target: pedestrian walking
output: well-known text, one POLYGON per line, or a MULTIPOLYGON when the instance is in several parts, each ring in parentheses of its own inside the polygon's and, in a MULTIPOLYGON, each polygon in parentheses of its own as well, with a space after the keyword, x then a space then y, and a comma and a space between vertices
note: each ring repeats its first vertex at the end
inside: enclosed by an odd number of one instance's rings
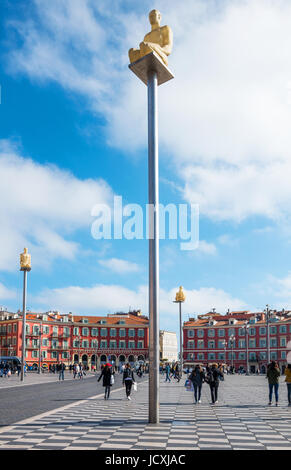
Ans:
POLYGON ((83 365, 81 362, 79 365, 79 378, 82 379, 83 379, 84 372, 83 365))
POLYGON ((223 376, 222 372, 218 369, 218 365, 214 362, 211 367, 209 365, 208 368, 207 374, 205 377, 205 382, 209 383, 210 388, 212 403, 212 404, 216 404, 218 401, 218 386, 219 388, 220 377, 224 377, 223 376))
POLYGON ((169 364, 167 363, 166 367, 165 368, 166 377, 165 382, 167 382, 167 381, 171 382, 170 376, 171 370, 171 368, 169 364))
POLYGON ((196 365, 194 370, 192 370, 191 375, 190 373, 189 379, 193 384, 194 390, 194 394, 195 404, 200 403, 201 403, 201 397, 202 385, 205 380, 205 375, 200 365, 196 365))
POLYGON ((291 404, 291 364, 288 364, 284 372, 286 379, 285 377, 285 381, 287 386, 287 388, 288 405, 290 408, 291 404))
POLYGON ((273 360, 268 366, 267 371, 267 375, 269 387, 269 406, 273 405, 272 404, 272 400, 273 390, 274 390, 276 405, 277 407, 279 398, 278 394, 279 384, 280 370, 277 363, 273 360))
POLYGON ((105 387, 105 392, 104 399, 107 400, 109 399, 110 393, 110 388, 114 383, 114 371, 112 371, 112 366, 108 362, 102 370, 100 375, 98 379, 98 383, 100 381, 103 376, 103 387, 105 387))
POLYGON ((132 369, 131 368, 129 363, 127 363, 123 374, 123 385, 125 385, 126 389, 126 395, 128 400, 131 400, 130 393, 131 395, 131 389, 134 382, 135 384, 134 374, 132 369))
POLYGON ((59 381, 62 380, 64 380, 64 374, 65 368, 66 368, 64 363, 60 363, 58 367, 59 377, 59 381))

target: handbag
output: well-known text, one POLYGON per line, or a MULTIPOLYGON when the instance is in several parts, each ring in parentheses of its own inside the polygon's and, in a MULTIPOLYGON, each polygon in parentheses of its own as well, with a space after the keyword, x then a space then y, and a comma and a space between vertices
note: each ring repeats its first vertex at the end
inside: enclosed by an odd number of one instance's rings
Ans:
POLYGON ((133 384, 133 390, 136 391, 137 391, 137 384, 135 381, 133 384))
POLYGON ((114 375, 111 375, 110 380, 110 384, 113 385, 114 383, 114 375))

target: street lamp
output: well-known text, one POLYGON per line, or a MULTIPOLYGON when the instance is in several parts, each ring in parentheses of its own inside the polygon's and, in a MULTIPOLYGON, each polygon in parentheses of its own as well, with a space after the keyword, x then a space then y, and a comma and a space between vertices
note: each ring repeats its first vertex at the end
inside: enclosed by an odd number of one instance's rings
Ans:
POLYGON ((234 335, 231 335, 229 339, 230 345, 231 345, 232 353, 232 359, 231 357, 232 363, 232 373, 233 371, 233 349, 235 341, 235 339, 236 339, 234 335))
POLYGON ((21 381, 24 381, 24 372, 26 353, 26 301, 27 279, 27 274, 31 269, 31 256, 28 252, 28 248, 24 248, 24 253, 20 254, 20 270, 24 272, 23 291, 23 301, 22 324, 22 350, 21 373, 21 381))
POLYGON ((181 377, 182 379, 183 365, 183 349, 182 330, 182 312, 181 305, 185 300, 185 295, 183 291, 183 287, 181 286, 180 286, 179 290, 176 294, 175 300, 174 303, 178 303, 179 305, 179 315, 180 335, 180 365, 181 377))
POLYGON ((246 350, 246 356, 247 364, 246 371, 246 375, 249 375, 249 359, 248 344, 249 326, 248 322, 246 321, 243 328, 244 328, 245 332, 246 350))
POLYGON ((227 341, 225 340, 223 340, 222 343, 224 346, 224 356, 225 364, 227 364, 226 351, 227 341))
POLYGON ((39 363, 38 374, 40 374, 41 368, 41 345, 42 329, 42 325, 41 323, 38 329, 39 343, 39 363))
POLYGON ((270 328, 269 328, 271 309, 270 311, 269 306, 267 303, 265 311, 264 312, 266 315, 267 336, 267 365, 271 364, 270 363, 270 328))

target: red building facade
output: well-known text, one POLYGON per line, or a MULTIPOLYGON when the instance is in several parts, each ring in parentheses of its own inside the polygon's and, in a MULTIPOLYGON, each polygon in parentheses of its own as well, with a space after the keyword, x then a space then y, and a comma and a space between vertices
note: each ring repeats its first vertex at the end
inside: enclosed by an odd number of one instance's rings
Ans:
MULTIPOLYGON (((38 366, 40 362, 43 367, 48 367, 60 361, 68 365, 78 361, 91 368, 99 368, 102 363, 109 362, 117 366, 125 362, 148 361, 149 335, 148 318, 139 311, 126 313, 118 313, 103 317, 89 316, 61 315, 57 312, 35 313, 28 312, 26 316, 26 361, 29 366, 38 366)), ((15 313, 0 311, 0 356, 14 356, 21 357, 22 343, 22 316, 20 312, 15 313)))
MULTIPOLYGON (((234 366, 237 370, 241 367, 246 370, 247 364, 247 351, 249 362, 249 368, 251 372, 265 372, 268 358, 267 325, 266 312, 252 313, 244 311, 242 312, 228 312, 225 316, 214 312, 203 315, 199 315, 197 319, 191 318, 183 324, 183 361, 187 365, 201 364, 205 365, 212 362, 222 363, 234 366), (244 326, 248 324, 247 335, 244 326), (248 338, 248 349, 246 342, 248 338)), ((282 369, 286 366, 287 356, 287 345, 291 338, 291 311, 273 311, 269 318, 270 359, 277 361, 282 369)))

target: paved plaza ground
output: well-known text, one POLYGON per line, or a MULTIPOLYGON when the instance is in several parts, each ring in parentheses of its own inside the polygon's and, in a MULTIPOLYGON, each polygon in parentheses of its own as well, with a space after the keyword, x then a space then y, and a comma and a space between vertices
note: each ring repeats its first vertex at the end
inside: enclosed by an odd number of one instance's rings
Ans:
POLYGON ((202 404, 193 405, 193 392, 187 392, 182 383, 165 383, 162 376, 160 386, 160 425, 148 425, 148 380, 139 384, 138 391, 132 393, 132 401, 125 400, 125 390, 118 385, 112 389, 110 400, 104 401, 102 393, 66 406, 0 429, 0 449, 89 450, 105 449, 110 450, 120 449, 137 450, 212 450, 216 449, 275 450, 291 450, 291 408, 287 406, 287 397, 286 386, 282 376, 279 389, 280 398, 278 407, 268 405, 268 389, 267 380, 262 376, 226 376, 225 381, 220 384, 218 405, 211 405, 208 385, 204 384, 202 392, 202 404))

